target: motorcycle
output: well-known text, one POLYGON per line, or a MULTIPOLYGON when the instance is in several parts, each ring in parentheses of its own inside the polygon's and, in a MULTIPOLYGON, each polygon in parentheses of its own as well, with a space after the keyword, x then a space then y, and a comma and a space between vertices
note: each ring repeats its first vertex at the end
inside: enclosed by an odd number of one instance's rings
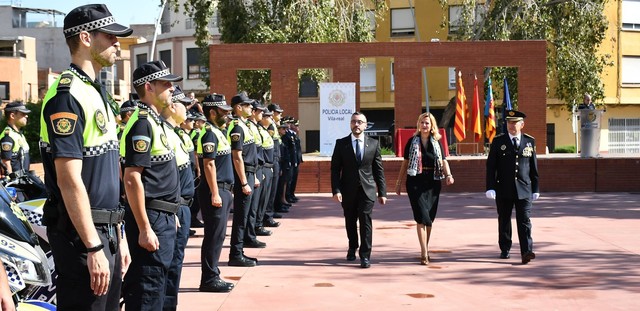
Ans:
POLYGON ((49 260, 40 245, 38 236, 33 230, 26 216, 14 201, 12 195, 4 186, 0 184, 0 257, 7 273, 10 288, 18 310, 55 310, 55 305, 42 301, 35 301, 31 299, 37 291, 52 284, 52 278, 49 260))

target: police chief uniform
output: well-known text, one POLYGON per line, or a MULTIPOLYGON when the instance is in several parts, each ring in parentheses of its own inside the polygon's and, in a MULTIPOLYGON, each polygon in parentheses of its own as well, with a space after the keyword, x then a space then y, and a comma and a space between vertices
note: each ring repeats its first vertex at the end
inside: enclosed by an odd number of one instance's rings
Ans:
MULTIPOLYGON (((535 149, 535 138, 523 133, 518 130, 515 136, 510 132, 496 136, 492 142, 486 164, 486 181, 487 197, 495 199, 498 214, 499 228, 499 246, 501 250, 501 258, 505 259, 509 258, 509 253, 512 243, 511 214, 515 205, 517 229, 522 259, 524 264, 535 258, 531 233, 531 224, 530 217, 532 202, 539 194, 537 161, 535 149)), ((524 122, 525 114, 518 111, 507 111, 506 119, 509 123, 516 122, 524 122)))
MULTIPOLYGON (((168 271, 173 257, 176 235, 176 214, 180 207, 181 197, 177 164, 174 150, 169 141, 167 134, 173 131, 151 107, 155 103, 145 103, 143 97, 138 105, 138 109, 132 116, 123 133, 120 145, 120 152, 124 158, 125 174, 124 179, 126 184, 136 184, 139 177, 144 189, 126 187, 128 201, 125 217, 127 224, 125 228, 132 259, 131 265, 124 279, 123 291, 126 310, 159 310, 163 308, 168 271), (149 224, 159 243, 159 247, 154 252, 139 246, 139 235, 144 234, 137 224, 144 225, 143 219, 136 219, 132 209, 145 213, 149 224), (142 168, 139 176, 135 172, 142 168)), ((181 81, 182 77, 171 74, 163 61, 144 63, 133 72, 133 85, 138 88, 149 82, 160 81, 181 81)))
POLYGON ((201 185, 198 190, 199 202, 204 224, 204 236, 201 249, 201 276, 199 290, 206 292, 227 292, 233 289, 233 284, 223 281, 220 277, 219 261, 226 233, 229 213, 232 201, 232 190, 234 182, 233 166, 231 156, 231 146, 226 136, 226 124, 216 124, 215 120, 211 119, 211 109, 219 109, 216 114, 229 112, 232 108, 227 105, 224 95, 220 94, 208 94, 202 102, 204 113, 209 119, 202 130, 197 142, 197 151, 201 174, 201 185), (212 199, 212 194, 216 190, 221 200, 221 206, 214 206, 212 199))
MULTIPOLYGON (((247 221, 250 208, 251 200, 255 186, 255 173, 258 162, 257 155, 257 147, 252 133, 241 116, 235 116, 239 118, 230 121, 227 132, 227 137, 231 145, 232 157, 234 152, 239 152, 243 160, 241 164, 245 175, 242 179, 238 174, 239 169, 234 161, 234 186, 233 190, 234 196, 232 230, 230 242, 229 266, 254 266, 258 263, 245 255, 244 254, 244 241, 247 221), (248 194, 243 193, 243 187, 249 187, 252 192, 248 194), (241 182, 244 179, 246 183, 241 182)), ((251 105, 253 100, 249 99, 245 92, 241 92, 233 97, 231 101, 232 107, 239 105, 244 106, 251 105)))
MULTIPOLYGON (((28 172, 30 167, 29 145, 24 134, 20 129, 8 124, 0 135, 1 156, 2 160, 10 160, 11 164, 11 171, 15 173, 23 170, 28 172)), ((25 107, 24 103, 20 101, 15 101, 6 105, 4 112, 5 117, 8 118, 9 114, 15 112, 20 112, 28 115, 31 111, 25 107)))
MULTIPOLYGON (((180 207, 176 214, 178 218, 179 226, 176 233, 173 256, 168 272, 163 311, 176 310, 178 303, 178 295, 185 251, 189 236, 191 215, 190 206, 195 192, 192 165, 194 147, 190 138, 178 124, 174 125, 165 121, 168 128, 172 128, 172 131, 167 131, 166 133, 174 151, 178 170, 181 197, 180 202, 180 207)), ((185 105, 186 112, 186 105, 193 101, 186 97, 178 85, 174 85, 174 90, 172 98, 172 102, 185 105)))

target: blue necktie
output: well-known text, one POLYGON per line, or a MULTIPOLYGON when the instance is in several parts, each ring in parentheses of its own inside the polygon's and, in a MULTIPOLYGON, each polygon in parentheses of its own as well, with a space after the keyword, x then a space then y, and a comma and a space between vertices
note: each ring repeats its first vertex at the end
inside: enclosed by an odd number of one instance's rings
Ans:
POLYGON ((362 156, 359 143, 359 139, 356 139, 355 142, 355 149, 356 161, 359 166, 361 163, 362 156))

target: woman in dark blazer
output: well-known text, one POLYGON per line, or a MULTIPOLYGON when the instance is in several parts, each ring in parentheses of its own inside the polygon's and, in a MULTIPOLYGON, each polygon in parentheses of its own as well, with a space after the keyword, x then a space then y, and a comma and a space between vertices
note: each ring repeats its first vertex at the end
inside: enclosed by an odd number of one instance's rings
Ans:
POLYGON ((406 143, 404 150, 404 158, 396 185, 396 194, 401 195, 401 185, 406 175, 406 189, 412 209, 414 218, 417 224, 417 233, 421 250, 421 265, 427 265, 430 259, 428 251, 428 246, 433 222, 436 216, 441 188, 441 180, 445 179, 447 185, 453 184, 454 180, 449 166, 443 153, 443 149, 439 141, 440 137, 435 117, 428 112, 422 114, 418 117, 416 134, 406 143))

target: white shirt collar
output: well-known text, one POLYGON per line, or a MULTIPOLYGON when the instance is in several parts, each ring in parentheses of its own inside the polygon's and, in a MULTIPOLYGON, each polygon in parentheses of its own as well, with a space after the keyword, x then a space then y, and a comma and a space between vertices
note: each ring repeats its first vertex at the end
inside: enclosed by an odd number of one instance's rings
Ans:
POLYGON ((517 138, 517 142, 520 143, 521 141, 521 133, 520 135, 512 136, 509 132, 509 137, 511 141, 512 141, 514 137, 517 138))
POLYGON ((357 139, 359 139, 361 143, 362 142, 364 141, 364 137, 362 135, 360 138, 356 138, 352 133, 351 135, 351 140, 352 142, 357 139))

